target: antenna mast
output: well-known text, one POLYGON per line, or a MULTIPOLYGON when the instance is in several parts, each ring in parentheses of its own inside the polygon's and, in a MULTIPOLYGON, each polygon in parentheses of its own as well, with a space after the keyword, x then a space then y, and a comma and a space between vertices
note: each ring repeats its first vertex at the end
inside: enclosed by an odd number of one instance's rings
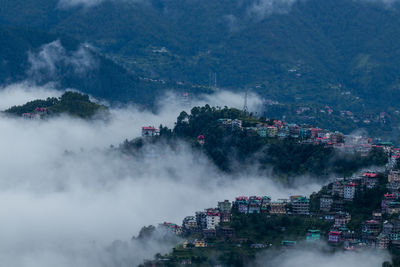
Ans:
POLYGON ((246 88, 244 100, 243 112, 247 113, 248 111, 247 101, 248 99, 248 92, 246 88))

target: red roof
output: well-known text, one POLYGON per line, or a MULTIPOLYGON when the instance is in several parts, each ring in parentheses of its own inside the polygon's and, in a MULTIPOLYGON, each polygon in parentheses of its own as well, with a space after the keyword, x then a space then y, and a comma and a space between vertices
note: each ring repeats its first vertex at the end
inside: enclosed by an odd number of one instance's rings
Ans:
POLYGON ((200 140, 202 140, 206 138, 202 135, 200 135, 196 138, 200 140))
POLYGON ((148 127, 142 127, 142 130, 153 130, 154 131, 158 129, 155 128, 150 126, 148 127))
POLYGON ((394 199, 395 198, 394 194, 384 194, 384 197, 388 199, 394 199))
POLYGON ((329 235, 339 235, 342 233, 339 231, 331 231, 330 230, 329 235))
POLYGON ((368 173, 365 173, 361 176, 365 177, 374 178, 378 177, 378 174, 374 173, 366 172, 368 173))

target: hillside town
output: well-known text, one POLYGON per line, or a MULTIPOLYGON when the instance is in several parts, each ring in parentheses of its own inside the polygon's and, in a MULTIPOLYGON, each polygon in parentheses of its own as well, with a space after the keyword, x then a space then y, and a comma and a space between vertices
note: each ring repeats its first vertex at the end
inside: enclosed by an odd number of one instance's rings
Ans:
MULTIPOLYGON (((254 126, 245 126, 246 122, 236 119, 221 118, 217 121, 222 127, 231 128, 232 130, 249 131, 257 133, 261 138, 294 139, 303 144, 321 144, 327 147, 332 147, 344 153, 358 153, 362 156, 367 156, 372 148, 382 148, 387 154, 392 156, 391 165, 398 158, 400 157, 400 148, 395 148, 393 143, 371 138, 362 133, 346 135, 338 131, 331 131, 326 129, 322 129, 311 125, 301 125, 294 123, 289 123, 281 120, 267 119, 268 123, 262 123, 256 122, 254 126)), ((141 134, 142 137, 152 137, 160 135, 160 130, 153 126, 143 126, 141 134)), ((197 139, 198 142, 203 145, 206 141, 207 136, 200 134, 197 139)))
MULTIPOLYGON (((181 225, 165 222, 158 227, 184 239, 180 246, 183 251, 188 250, 218 247, 216 240, 220 239, 241 246, 246 243, 250 248, 255 250, 266 249, 276 245, 269 243, 248 243, 248 239, 242 235, 237 237, 235 228, 230 225, 234 216, 250 216, 265 215, 269 217, 298 217, 303 219, 312 218, 328 224, 328 229, 308 228, 302 237, 294 239, 281 239, 278 248, 295 248, 299 242, 326 242, 334 249, 341 249, 347 251, 355 251, 366 248, 385 249, 391 248, 400 250, 400 171, 391 169, 384 172, 365 172, 346 178, 337 178, 318 193, 311 196, 294 195, 286 199, 273 200, 268 196, 238 196, 233 201, 225 200, 218 202, 216 206, 197 212, 193 215, 184 218, 181 225), (362 221, 358 229, 351 229, 349 226, 354 218, 349 209, 356 198, 360 198, 365 192, 369 192, 385 184, 385 193, 381 196, 379 209, 373 210, 366 220, 362 221)), ((190 263, 190 259, 185 259, 185 264, 190 263)))
POLYGON ((373 147, 381 147, 389 153, 393 146, 392 142, 383 142, 379 140, 374 140, 371 138, 361 134, 344 135, 343 133, 336 131, 331 131, 312 126, 313 125, 301 125, 294 123, 290 123, 280 120, 275 120, 271 119, 269 123, 259 123, 254 126, 248 127, 243 127, 243 122, 237 119, 233 120, 224 118, 218 120, 220 124, 226 127, 231 127, 237 129, 257 132, 258 135, 264 138, 273 138, 286 139, 288 138, 297 139, 299 143, 312 144, 321 144, 333 147, 347 153, 351 153, 355 152, 366 156, 373 147))

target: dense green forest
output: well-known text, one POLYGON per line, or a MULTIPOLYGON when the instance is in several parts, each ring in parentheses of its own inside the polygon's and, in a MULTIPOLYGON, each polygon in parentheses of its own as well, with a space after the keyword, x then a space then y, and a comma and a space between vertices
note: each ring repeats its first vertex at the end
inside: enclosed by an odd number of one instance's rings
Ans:
MULTIPOLYGON (((0 25, 6 29, 12 27, 29 27, 33 29, 72 37, 82 43, 88 41, 100 48, 101 52, 140 76, 160 78, 166 80, 184 81, 194 84, 209 85, 210 73, 216 73, 220 87, 236 88, 252 87, 264 97, 284 102, 298 102, 328 104, 336 108, 384 110, 389 106, 398 108, 399 97, 398 91, 400 67, 395 63, 400 59, 399 34, 400 18, 398 4, 384 5, 380 1, 320 0, 295 1, 291 6, 263 9, 258 1, 239 1, 235 4, 228 0, 218 1, 153 0, 144 2, 116 1, 104 1, 91 7, 75 6, 71 7, 59 6, 59 0, 26 0, 18 1, 0 0, 0 25), (254 11, 257 6, 260 10, 254 11)), ((151 88, 140 82, 130 81, 122 70, 115 70, 124 78, 122 83, 117 79, 109 82, 100 76, 99 88, 82 86, 84 79, 71 84, 87 93, 94 93, 99 89, 99 95, 124 101, 128 95, 136 102, 151 88)), ((19 59, 26 55, 18 52, 19 59)), ((19 36, 26 39, 27 32, 19 36)), ((6 46, 4 50, 10 50, 10 46, 6 46)))
POLYGON ((4 85, 27 79, 42 84, 56 81, 55 85, 61 89, 70 88, 113 102, 132 102, 154 109, 154 103, 167 90, 197 94, 211 91, 209 87, 216 80, 219 87, 239 91, 251 89, 266 99, 277 101, 282 104, 262 110, 270 117, 286 116, 294 121, 305 121, 321 127, 330 126, 346 133, 362 128, 367 130, 370 135, 396 141, 400 140, 400 100, 398 92, 400 67, 395 62, 400 61, 400 12, 399 3, 392 1, 388 4, 377 1, 329 0, 323 1, 315 0, 297 1, 283 6, 263 5, 263 1, 237 1, 234 5, 230 0, 214 1, 158 0, 144 1, 100 1, 93 6, 75 5, 70 6, 60 5, 60 0, 24 0, 18 1, 0 0, 0 84, 4 85), (31 63, 28 59, 29 53, 38 54, 43 50, 43 46, 59 39, 69 57, 89 42, 92 46, 82 48, 96 63, 93 68, 78 74, 68 64, 56 63, 57 75, 30 75, 31 63), (312 114, 308 116, 297 116, 296 111, 299 105, 307 105, 319 110, 327 104, 334 110, 333 114, 312 114), (342 110, 352 111, 359 118, 351 119, 342 118, 337 114, 342 110), (375 118, 384 111, 388 116, 383 123, 375 118))
POLYGON ((90 118, 97 114, 101 112, 107 112, 108 108, 104 106, 90 101, 89 96, 79 93, 69 91, 64 93, 61 97, 57 98, 48 98, 45 100, 37 100, 31 101, 23 105, 19 106, 14 106, 6 110, 5 109, 5 113, 21 116, 22 114, 35 112, 35 108, 46 108, 45 116, 49 116, 54 115, 65 113, 70 115, 79 117, 84 118, 90 118))

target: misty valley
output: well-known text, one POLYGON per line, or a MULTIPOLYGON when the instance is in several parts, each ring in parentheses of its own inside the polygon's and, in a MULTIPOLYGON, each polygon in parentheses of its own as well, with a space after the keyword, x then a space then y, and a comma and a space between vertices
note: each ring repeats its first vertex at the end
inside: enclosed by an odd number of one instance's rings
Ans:
POLYGON ((22 0, 0 0, 0 267, 171 267, 175 266, 294 267, 310 266, 327 267, 400 267, 400 93, 400 0, 22 0))

